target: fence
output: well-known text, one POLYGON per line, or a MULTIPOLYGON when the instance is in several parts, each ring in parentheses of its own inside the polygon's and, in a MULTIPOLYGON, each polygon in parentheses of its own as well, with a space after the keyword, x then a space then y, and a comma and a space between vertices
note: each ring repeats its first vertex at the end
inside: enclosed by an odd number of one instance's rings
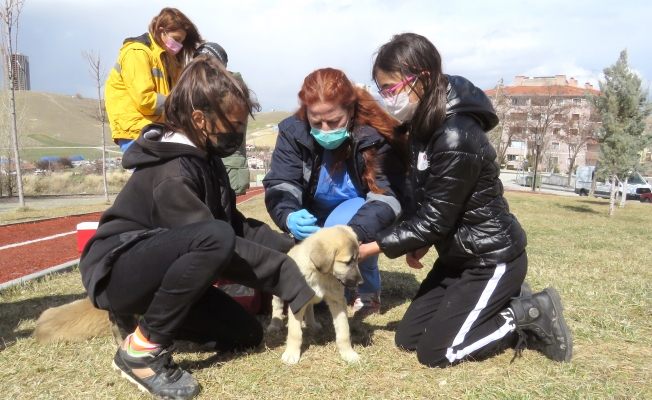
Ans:
POLYGON ((547 177, 545 173, 541 173, 542 179, 542 183, 555 186, 569 187, 574 187, 575 183, 575 175, 572 175, 570 185, 568 185, 568 176, 563 174, 548 173, 547 177))

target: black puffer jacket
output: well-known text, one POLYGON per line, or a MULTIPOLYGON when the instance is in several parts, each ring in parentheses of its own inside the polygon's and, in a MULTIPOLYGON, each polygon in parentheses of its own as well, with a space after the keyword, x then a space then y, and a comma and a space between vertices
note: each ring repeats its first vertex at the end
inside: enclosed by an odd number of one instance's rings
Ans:
POLYGON ((447 91, 447 109, 445 122, 432 135, 426 144, 410 140, 411 181, 416 203, 416 212, 414 216, 378 234, 377 241, 384 254, 391 258, 395 258, 420 248, 434 245, 443 264, 462 269, 488 267, 511 261, 525 249, 527 242, 525 233, 515 217, 509 211, 508 203, 503 196, 503 185, 499 178, 499 165, 496 161, 496 153, 485 132, 490 130, 498 124, 498 118, 489 99, 484 92, 464 78, 450 75, 447 91))
MULTIPOLYGON (((407 171, 402 165, 398 154, 385 138, 372 127, 364 125, 355 127, 356 132, 351 141, 351 152, 354 156, 345 161, 353 184, 361 195, 366 198, 366 202, 348 224, 356 233, 360 241, 364 243, 373 241, 377 232, 391 225, 403 213, 403 205, 407 196, 407 171), (375 184, 386 193, 380 194, 374 193, 362 186, 362 178, 365 167, 362 152, 373 147, 377 148, 379 168, 375 175, 375 184)), ((309 125, 295 116, 286 119, 279 124, 279 133, 272 159, 271 170, 264 179, 266 207, 271 217, 280 229, 289 232, 286 223, 289 214, 304 208, 312 213, 312 203, 317 187, 322 163, 323 149, 309 133, 309 125)))

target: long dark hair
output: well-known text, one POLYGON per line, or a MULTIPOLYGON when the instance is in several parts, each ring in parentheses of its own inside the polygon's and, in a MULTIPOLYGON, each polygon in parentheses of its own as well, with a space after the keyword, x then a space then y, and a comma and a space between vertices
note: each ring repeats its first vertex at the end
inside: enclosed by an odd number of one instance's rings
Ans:
POLYGON ((205 134, 193 124, 192 114, 195 109, 203 112, 208 126, 215 126, 218 120, 225 126, 235 130, 227 115, 237 110, 245 109, 253 118, 253 111, 260 111, 260 104, 250 95, 250 91, 242 79, 234 78, 231 73, 225 70, 222 63, 215 58, 207 55, 201 54, 188 64, 181 75, 178 83, 172 90, 165 102, 164 111, 164 123, 167 132, 181 133, 188 137, 192 143, 200 149, 205 150, 205 134))
POLYGON ((404 33, 393 36, 389 42, 381 46, 376 55, 372 72, 373 78, 376 82, 376 75, 379 70, 389 73, 399 73, 403 80, 413 76, 417 75, 423 88, 423 94, 416 93, 419 97, 419 104, 413 118, 399 127, 399 132, 409 129, 411 135, 418 141, 426 142, 436 130, 445 121, 448 80, 442 69, 441 57, 435 46, 426 37, 413 33, 404 33))
MULTIPOLYGON (((300 107, 295 115, 302 121, 307 121, 307 107, 320 102, 327 102, 340 105, 344 109, 348 111, 353 110, 353 126, 348 127, 349 131, 354 135, 358 134, 358 128, 363 124, 375 128, 395 149, 403 163, 407 165, 407 145, 404 136, 395 136, 394 129, 399 123, 382 109, 368 92, 360 88, 355 87, 345 74, 341 70, 330 68, 323 68, 313 72, 306 77, 298 95, 300 107)), ((375 174, 379 171, 379 167, 382 163, 378 156, 378 150, 374 146, 362 153, 365 163, 365 167, 362 178, 362 184, 375 193, 384 193, 375 183, 375 174)), ((333 173, 338 172, 349 157, 351 152, 351 141, 347 140, 333 152, 333 173)))

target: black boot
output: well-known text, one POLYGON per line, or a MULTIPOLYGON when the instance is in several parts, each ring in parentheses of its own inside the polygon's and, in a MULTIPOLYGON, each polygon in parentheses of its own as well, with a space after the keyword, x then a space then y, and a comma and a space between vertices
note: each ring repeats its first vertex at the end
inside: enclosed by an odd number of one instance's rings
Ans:
POLYGON ((570 362, 572 355, 572 339, 570 330, 563 317, 563 307, 560 296, 554 288, 548 288, 543 291, 529 296, 516 298, 510 303, 510 307, 515 317, 516 332, 520 336, 514 351, 518 352, 525 348, 539 351, 552 360, 562 362, 570 362))
POLYGON ((527 297, 532 295, 533 294, 531 286, 528 282, 523 282, 521 286, 521 289, 519 297, 527 297))

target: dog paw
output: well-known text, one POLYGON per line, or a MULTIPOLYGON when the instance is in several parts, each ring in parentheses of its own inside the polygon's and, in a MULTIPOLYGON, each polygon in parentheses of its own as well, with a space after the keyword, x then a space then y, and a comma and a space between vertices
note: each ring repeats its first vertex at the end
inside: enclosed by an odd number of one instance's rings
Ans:
POLYGON ((353 350, 349 350, 351 351, 343 352, 342 351, 341 356, 344 361, 351 363, 360 361, 360 356, 353 350))
POLYGON ((289 351, 285 351, 281 357, 283 362, 290 365, 293 365, 298 363, 300 359, 300 354, 298 353, 293 352, 289 351))
POLYGON ((267 332, 270 333, 274 333, 279 332, 282 328, 282 321, 275 319, 273 319, 267 329, 267 332))

